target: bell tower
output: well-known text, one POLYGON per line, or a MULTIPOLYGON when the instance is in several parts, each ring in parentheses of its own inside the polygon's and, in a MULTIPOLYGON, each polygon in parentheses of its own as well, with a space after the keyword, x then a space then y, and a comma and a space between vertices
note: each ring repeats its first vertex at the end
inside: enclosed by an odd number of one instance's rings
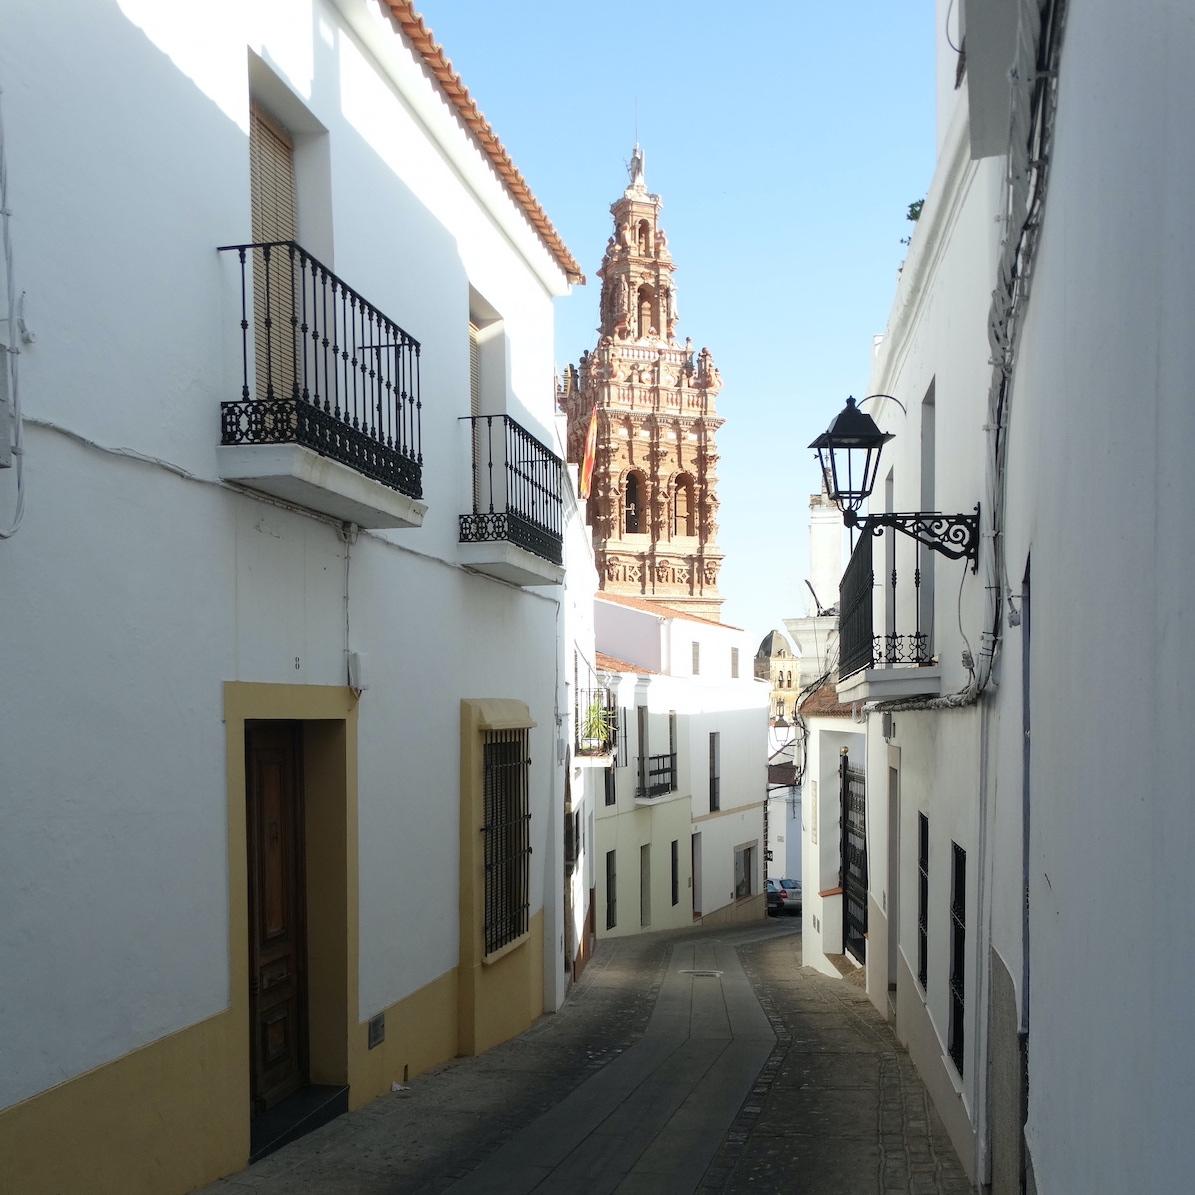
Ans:
POLYGON ((695 354, 690 338, 677 344, 678 305, 673 262, 659 217, 663 201, 645 187, 643 152, 636 143, 628 168, 629 184, 611 207, 614 227, 597 276, 602 280, 597 347, 566 371, 557 399, 568 420, 568 459, 582 465, 584 489, 585 456, 591 423, 595 424, 593 463, 587 504, 602 591, 652 599, 699 616, 719 620, 722 601, 717 585, 722 556, 716 541, 718 507, 715 432, 722 423, 714 406, 722 383, 708 348, 695 354))

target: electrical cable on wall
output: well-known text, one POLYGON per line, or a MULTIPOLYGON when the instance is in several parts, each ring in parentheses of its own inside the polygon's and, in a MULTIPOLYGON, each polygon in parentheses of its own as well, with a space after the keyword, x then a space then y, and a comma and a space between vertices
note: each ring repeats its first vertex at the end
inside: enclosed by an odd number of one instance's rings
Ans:
POLYGON ((16 487, 16 502, 11 522, 5 527, 0 527, 0 539, 9 539, 17 532, 23 520, 25 507, 24 450, 18 361, 20 352, 17 342, 17 306, 10 224, 11 216, 8 199, 8 175, 2 105, 3 90, 0 88, 0 244, 2 248, 5 279, 6 320, 8 331, 6 342, 0 346, 4 360, 2 364, 9 377, 9 392, 12 411, 12 434, 11 453, 13 458, 16 487))

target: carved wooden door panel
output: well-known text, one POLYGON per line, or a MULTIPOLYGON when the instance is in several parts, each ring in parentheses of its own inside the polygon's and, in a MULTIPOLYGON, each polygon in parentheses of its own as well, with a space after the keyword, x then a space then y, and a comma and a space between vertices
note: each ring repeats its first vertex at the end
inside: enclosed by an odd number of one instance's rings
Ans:
POLYGON ((246 731, 246 803, 248 851, 251 1094, 253 1113, 265 1110, 307 1083, 307 1060, 304 855, 300 724, 287 722, 250 723, 246 731))

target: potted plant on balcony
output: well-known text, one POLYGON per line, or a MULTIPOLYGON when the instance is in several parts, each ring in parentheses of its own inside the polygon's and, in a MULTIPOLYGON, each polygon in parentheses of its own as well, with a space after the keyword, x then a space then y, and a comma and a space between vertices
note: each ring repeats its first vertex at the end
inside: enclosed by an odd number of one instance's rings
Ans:
POLYGON ((587 755, 599 755, 608 751, 613 729, 613 714, 604 703, 602 694, 594 694, 585 709, 581 720, 579 753, 587 755))

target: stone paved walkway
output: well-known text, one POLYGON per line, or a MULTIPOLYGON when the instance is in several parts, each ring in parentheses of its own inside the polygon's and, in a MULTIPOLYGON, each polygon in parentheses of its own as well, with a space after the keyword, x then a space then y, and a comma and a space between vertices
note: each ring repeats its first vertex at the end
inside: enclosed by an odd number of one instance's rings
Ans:
POLYGON ((208 1190, 210 1195, 236 1195, 237 1191, 371 1195, 404 1192, 662 1192, 771 1190, 816 1193, 914 1192, 953 1195, 971 1190, 922 1086, 887 1025, 857 989, 802 968, 796 925, 771 922, 757 927, 647 935, 603 943, 564 1008, 516 1039, 476 1059, 459 1060, 415 1079, 409 1087, 340 1119, 208 1190))

